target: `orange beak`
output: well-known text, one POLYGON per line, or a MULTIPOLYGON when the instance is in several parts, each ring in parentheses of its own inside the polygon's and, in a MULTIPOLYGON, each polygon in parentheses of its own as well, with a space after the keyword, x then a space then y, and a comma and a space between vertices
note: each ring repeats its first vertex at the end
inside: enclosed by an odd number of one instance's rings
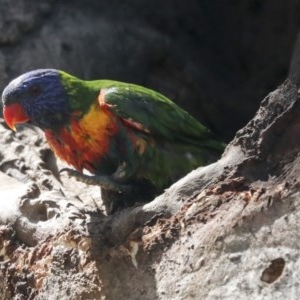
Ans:
POLYGON ((7 125, 14 131, 16 131, 15 124, 25 123, 26 122, 30 120, 23 107, 18 103, 12 103, 14 104, 4 105, 3 109, 3 113, 4 119, 7 125))

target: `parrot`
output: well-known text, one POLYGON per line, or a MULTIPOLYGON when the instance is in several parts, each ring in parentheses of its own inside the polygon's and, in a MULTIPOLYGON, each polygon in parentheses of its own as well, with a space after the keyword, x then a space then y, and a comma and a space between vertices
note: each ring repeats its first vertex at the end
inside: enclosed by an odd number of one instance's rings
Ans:
POLYGON ((91 185, 99 185, 101 189, 124 194, 129 193, 141 184, 151 187, 158 193, 197 167, 205 165, 220 157, 226 145, 219 141, 212 132, 167 97, 158 92, 139 85, 111 80, 83 80, 57 69, 38 69, 22 74, 7 85, 2 94, 3 110, 3 117, 9 128, 16 131, 16 125, 28 122, 42 129, 48 143, 56 156, 73 168, 61 169, 78 180, 91 185))

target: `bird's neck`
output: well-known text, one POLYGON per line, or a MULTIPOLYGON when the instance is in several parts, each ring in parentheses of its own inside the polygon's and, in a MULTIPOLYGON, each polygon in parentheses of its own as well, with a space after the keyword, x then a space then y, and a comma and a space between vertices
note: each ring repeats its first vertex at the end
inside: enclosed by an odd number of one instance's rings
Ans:
POLYGON ((99 86, 93 85, 91 81, 87 81, 79 79, 66 73, 62 77, 62 85, 65 91, 68 98, 68 104, 72 112, 80 112, 84 115, 88 113, 89 109, 97 98, 99 93, 99 86))

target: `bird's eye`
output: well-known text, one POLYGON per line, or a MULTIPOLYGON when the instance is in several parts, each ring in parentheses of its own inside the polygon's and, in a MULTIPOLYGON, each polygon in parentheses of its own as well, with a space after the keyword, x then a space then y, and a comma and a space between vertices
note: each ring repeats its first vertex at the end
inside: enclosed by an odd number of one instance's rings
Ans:
POLYGON ((34 85, 30 87, 29 90, 31 94, 31 95, 36 96, 40 94, 41 92, 41 87, 37 85, 34 85))

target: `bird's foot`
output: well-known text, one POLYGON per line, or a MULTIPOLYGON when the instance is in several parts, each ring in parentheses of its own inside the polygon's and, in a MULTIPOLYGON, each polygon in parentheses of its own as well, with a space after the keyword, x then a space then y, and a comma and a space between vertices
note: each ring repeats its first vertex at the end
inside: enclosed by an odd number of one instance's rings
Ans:
POLYGON ((121 184, 115 181, 112 177, 104 175, 89 175, 83 174, 73 169, 68 168, 64 168, 59 171, 59 174, 65 172, 70 176, 81 182, 91 185, 97 185, 104 189, 109 190, 114 192, 128 194, 132 192, 133 188, 133 186, 128 184, 121 184))

